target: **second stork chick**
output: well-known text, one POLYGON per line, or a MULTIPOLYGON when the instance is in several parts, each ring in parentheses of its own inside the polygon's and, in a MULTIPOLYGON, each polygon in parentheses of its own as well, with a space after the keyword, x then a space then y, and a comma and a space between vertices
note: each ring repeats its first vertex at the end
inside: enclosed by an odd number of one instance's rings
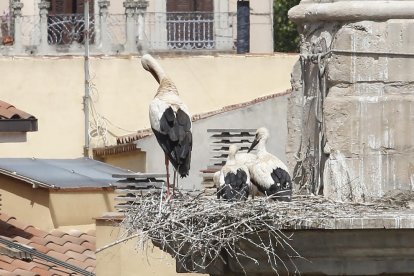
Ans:
POLYGON ((250 175, 253 183, 257 186, 258 190, 267 196, 271 196, 273 200, 284 201, 291 201, 292 191, 292 183, 290 174, 289 174, 287 166, 278 158, 266 150, 266 143, 269 136, 269 131, 263 127, 257 130, 255 138, 249 150, 249 153, 257 144, 257 158, 252 165, 249 166, 250 175))
POLYGON ((250 188, 250 175, 247 166, 242 163, 236 162, 236 155, 238 151, 238 146, 234 145, 230 145, 227 159, 226 163, 220 171, 219 186, 217 189, 217 198, 222 198, 226 200, 233 201, 247 200, 249 194, 250 188))

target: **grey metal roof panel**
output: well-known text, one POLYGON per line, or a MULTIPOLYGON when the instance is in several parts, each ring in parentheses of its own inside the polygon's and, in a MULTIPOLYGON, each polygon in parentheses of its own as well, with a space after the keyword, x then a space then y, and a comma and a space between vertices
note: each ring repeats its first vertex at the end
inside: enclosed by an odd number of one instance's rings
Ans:
POLYGON ((109 187, 117 181, 111 175, 116 174, 132 173, 128 170, 119 168, 94 160, 88 158, 66 159, 48 159, 26 158, 0 158, 0 174, 5 174, 22 180, 28 183, 37 184, 43 187, 65 189, 88 188, 98 188, 109 187))

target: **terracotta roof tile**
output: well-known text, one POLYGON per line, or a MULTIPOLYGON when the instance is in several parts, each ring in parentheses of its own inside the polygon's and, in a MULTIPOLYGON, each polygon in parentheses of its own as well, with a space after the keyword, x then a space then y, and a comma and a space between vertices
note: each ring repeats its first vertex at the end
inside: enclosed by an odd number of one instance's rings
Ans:
POLYGON ((47 243, 49 243, 49 241, 44 239, 44 238, 36 236, 34 236, 30 238, 31 241, 39 245, 46 246, 47 243))
POLYGON ((70 256, 69 257, 79 261, 83 262, 90 257, 87 256, 82 254, 71 250, 67 250, 65 253, 66 256, 70 256))
POLYGON ((5 276, 16 276, 16 274, 12 272, 7 271, 2 269, 0 269, 0 275, 5 276))
POLYGON ((47 255, 51 257, 55 258, 62 261, 67 261, 70 257, 56 251, 50 250, 52 251, 49 251, 47 255))
POLYGON ((77 237, 72 236, 68 234, 67 234, 62 237, 62 239, 63 239, 67 242, 68 242, 80 245, 85 242, 85 240, 77 237))
POLYGON ((81 231, 76 229, 71 229, 73 230, 69 230, 68 233, 70 235, 75 237, 79 237, 83 234, 85 234, 81 231))
POLYGON ((46 269, 43 269, 39 267, 36 267, 31 270, 31 271, 38 274, 42 276, 51 276, 54 275, 50 272, 49 271, 49 267, 46 271, 46 269))
POLYGON ((71 251, 82 253, 88 249, 84 247, 83 246, 72 243, 67 243, 64 245, 67 250, 73 250, 71 251))
MULTIPOLYGON (((72 231, 68 234, 58 230, 54 230, 48 233, 22 223, 4 213, 0 213, 0 235, 4 238, 35 249, 39 252, 63 261, 65 261, 80 268, 90 271, 94 271, 96 266, 95 243, 94 231, 86 233, 79 231, 72 231)), ((23 276, 30 275, 35 275, 46 276, 50 275, 57 276, 61 275, 68 276, 76 273, 63 267, 60 267, 43 259, 33 256, 32 260, 27 262, 14 257, 13 258, 5 255, 0 255, 0 276, 11 275, 19 275, 23 276)))
POLYGON ((92 243, 87 241, 85 242, 84 242, 80 245, 83 247, 88 249, 92 251, 95 251, 96 250, 96 246, 94 245, 97 243, 92 243))
MULTIPOLYGON (((16 269, 16 266, 12 265, 13 264, 6 262, 2 262, 4 261, 0 260, 0 268, 7 271, 12 272, 16 269)), ((3 256, 5 255, 0 255, 1 259, 3 259, 3 256)))
POLYGON ((17 274, 15 275, 24 276, 43 276, 41 275, 40 275, 31 271, 29 271, 22 269, 17 269, 13 272, 17 274))
POLYGON ((15 217, 12 217, 4 213, 0 213, 0 219, 2 222, 6 222, 7 223, 9 219, 13 218, 15 217))
POLYGON ((60 238, 52 235, 50 234, 49 234, 44 237, 44 239, 49 242, 45 245, 48 246, 48 244, 52 242, 53 243, 61 245, 64 245, 66 242, 66 240, 60 238))
POLYGON ((82 262, 78 260, 71 258, 67 260, 68 263, 76 266, 83 269, 86 269, 89 265, 84 262, 82 262))
POLYGON ((12 265, 19 268, 20 269, 26 270, 30 271, 32 268, 36 267, 36 264, 33 262, 26 262, 18 259, 14 259, 12 263, 10 264, 12 265))
POLYGON ((62 254, 65 254, 66 251, 68 251, 68 249, 61 245, 54 243, 51 242, 47 244, 46 248, 47 248, 54 251, 58 252, 62 254))
POLYGON ((13 217, 11 218, 6 222, 13 226, 19 229, 20 230, 25 230, 28 226, 28 225, 23 223, 16 220, 17 219, 13 217))
POLYGON ((35 117, 21 110, 16 108, 12 105, 6 102, 0 100, 0 119, 30 119, 35 117))
POLYGON ((96 243, 96 238, 93 236, 86 234, 82 234, 80 237, 80 238, 92 243, 96 243))
POLYGON ((28 233, 32 234, 34 236, 43 238, 44 237, 48 234, 47 232, 40 230, 32 226, 29 226, 25 228, 25 231, 28 233))
POLYGON ((68 234, 66 233, 61 231, 56 229, 52 230, 49 234, 50 234, 56 237, 63 238, 61 237, 68 234))

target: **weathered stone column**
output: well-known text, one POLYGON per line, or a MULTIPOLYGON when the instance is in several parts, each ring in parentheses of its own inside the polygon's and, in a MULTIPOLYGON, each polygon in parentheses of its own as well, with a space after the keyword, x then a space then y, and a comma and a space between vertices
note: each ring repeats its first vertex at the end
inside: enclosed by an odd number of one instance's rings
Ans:
POLYGON ((168 50, 167 35, 167 19, 166 0, 156 0, 152 2, 154 6, 155 13, 153 14, 154 18, 153 17, 154 23, 154 27, 151 31, 151 41, 150 41, 152 49, 163 50, 168 50))
POLYGON ((21 11, 24 5, 19 1, 21 0, 13 0, 12 4, 11 2, 11 7, 13 16, 14 24, 14 44, 13 49, 15 54, 21 54, 23 51, 22 41, 21 24, 22 20, 21 15, 22 17, 22 13, 21 11))
POLYGON ((125 9, 126 21, 126 39, 125 52, 128 53, 132 53, 137 52, 136 35, 135 27, 137 26, 136 20, 137 20, 136 14, 137 2, 136 2, 132 0, 127 0, 125 1, 124 1, 123 5, 125 9))
POLYGON ((108 53, 110 50, 111 46, 111 42, 108 33, 108 27, 107 23, 108 13, 108 8, 110 5, 110 1, 106 0, 100 0, 98 1, 99 9, 99 28, 100 26, 99 32, 99 36, 98 40, 101 48, 104 53, 108 53))
POLYGON ((148 5, 148 1, 142 0, 138 0, 137 5, 137 17, 138 15, 137 21, 138 25, 137 32, 137 44, 138 48, 142 51, 147 51, 149 47, 149 45, 147 39, 145 35, 145 13, 147 9, 148 5))
POLYGON ((414 40, 414 1, 322 1, 305 0, 289 11, 289 18, 297 23, 302 38, 301 57, 294 69, 292 76, 293 95, 290 99, 289 130, 289 140, 287 150, 294 176, 297 190, 319 193, 334 199, 358 201, 368 201, 393 190, 414 190, 414 40))
POLYGON ((232 18, 229 12, 229 5, 227 1, 214 0, 214 29, 215 37, 216 49, 221 50, 232 50, 234 45, 232 33, 232 18))
POLYGON ((50 7, 50 2, 47 0, 41 0, 39 4, 38 3, 40 18, 40 41, 39 52, 40 54, 44 54, 48 53, 49 48, 48 39, 48 24, 47 22, 48 10, 50 7))

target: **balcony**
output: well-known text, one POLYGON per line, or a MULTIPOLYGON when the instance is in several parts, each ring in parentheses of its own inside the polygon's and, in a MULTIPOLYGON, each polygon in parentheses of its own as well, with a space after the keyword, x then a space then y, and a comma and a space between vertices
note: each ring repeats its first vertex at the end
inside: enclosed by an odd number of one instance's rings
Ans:
MULTIPOLYGON (((100 4, 99 11, 89 17, 89 35, 90 53, 99 55, 136 54, 143 50, 157 52, 185 51, 198 52, 212 51, 231 52, 235 50, 236 28, 236 17, 234 13, 217 13, 195 12, 187 13, 147 12, 145 7, 125 7, 125 14, 109 14, 106 6, 100 4)), ((2 25, 2 45, 0 45, 0 55, 51 55, 68 54, 72 55, 83 54, 86 34, 85 14, 48 14, 48 6, 43 7, 39 5, 40 11, 39 15, 31 16, 22 16, 20 10, 14 11, 14 15, 1 21, 2 25)), ((99 2, 104 4, 105 0, 99 2)))

